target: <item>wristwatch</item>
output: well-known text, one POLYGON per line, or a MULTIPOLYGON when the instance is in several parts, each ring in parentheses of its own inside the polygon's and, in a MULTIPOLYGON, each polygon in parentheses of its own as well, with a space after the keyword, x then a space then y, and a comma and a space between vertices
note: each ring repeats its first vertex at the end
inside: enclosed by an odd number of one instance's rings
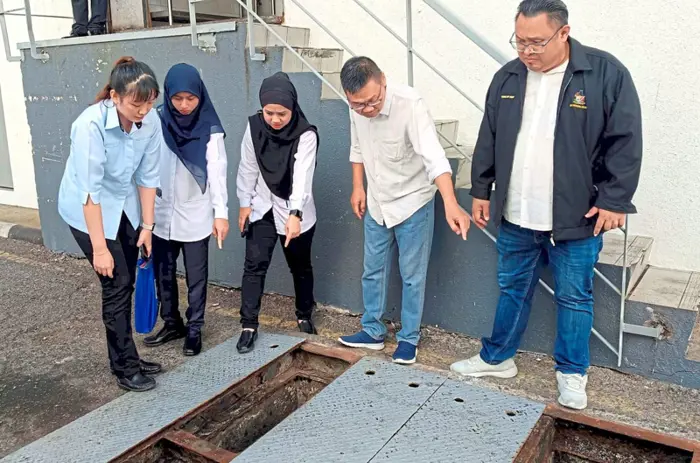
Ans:
POLYGON ((153 231, 155 227, 155 223, 153 224, 151 224, 141 223, 141 228, 148 231, 153 231))
POLYGON ((298 210, 294 209, 296 210, 290 210, 289 216, 296 216, 301 221, 303 221, 303 216, 302 211, 298 210))

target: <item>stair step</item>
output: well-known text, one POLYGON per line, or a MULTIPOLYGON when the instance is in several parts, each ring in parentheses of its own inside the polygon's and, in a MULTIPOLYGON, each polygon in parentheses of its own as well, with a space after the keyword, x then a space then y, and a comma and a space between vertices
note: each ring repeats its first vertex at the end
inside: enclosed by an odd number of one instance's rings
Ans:
MULTIPOLYGON (((323 74, 338 74, 337 79, 338 86, 340 83, 339 75, 342 68, 344 51, 340 49, 320 48, 294 47, 295 51, 301 55, 315 70, 323 74)), ((287 73, 312 72, 297 56, 288 49, 284 48, 283 53, 282 70, 287 73)))
MULTIPOLYGON (((272 29, 291 46, 295 48, 305 48, 309 46, 310 34, 311 29, 270 24, 268 26, 272 29)), ((285 44, 276 37, 263 25, 255 23, 253 27, 253 39, 256 47, 278 47, 283 46, 285 44)), ((249 42, 246 38, 246 47, 249 47, 249 42)))
POLYGON ((629 300, 658 306, 693 311, 697 311, 700 303, 700 274, 695 272, 653 267, 649 267, 644 273, 641 279, 630 295, 629 300))
POLYGON ((692 333, 688 342, 688 346, 686 352, 686 359, 692 361, 696 362, 700 362, 700 314, 696 318, 696 322, 692 333))

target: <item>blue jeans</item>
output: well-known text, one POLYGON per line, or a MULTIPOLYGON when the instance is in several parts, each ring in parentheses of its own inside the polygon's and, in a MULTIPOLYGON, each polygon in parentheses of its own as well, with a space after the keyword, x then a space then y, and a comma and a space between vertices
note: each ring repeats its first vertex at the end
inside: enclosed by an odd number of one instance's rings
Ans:
POLYGON ((409 219, 390 229, 377 223, 368 213, 364 221, 364 271, 362 279, 362 285, 365 310, 362 319, 363 330, 375 339, 383 339, 387 330, 382 320, 386 306, 390 269, 396 244, 398 245, 400 274, 402 279, 402 291, 401 330, 397 335, 397 340, 417 345, 420 337, 420 327, 425 297, 426 278, 432 244, 434 228, 435 200, 433 199, 412 215, 409 219))
POLYGON ((540 232, 522 228, 504 220, 497 242, 498 258, 498 277, 500 295, 491 338, 482 339, 481 359, 490 364, 497 364, 515 356, 528 322, 534 293, 542 267, 549 262, 554 278, 557 313, 557 333, 554 350, 556 369, 565 374, 577 373, 585 376, 589 363, 589 341, 593 323, 593 290, 594 270, 602 244, 602 235, 579 240, 557 242, 552 246, 549 232, 540 232))

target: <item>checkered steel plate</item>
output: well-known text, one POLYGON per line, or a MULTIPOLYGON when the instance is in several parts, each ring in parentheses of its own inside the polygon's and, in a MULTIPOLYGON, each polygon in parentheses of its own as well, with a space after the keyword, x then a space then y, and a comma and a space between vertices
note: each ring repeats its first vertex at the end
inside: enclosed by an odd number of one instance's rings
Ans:
POLYGON ((391 439, 377 456, 370 461, 374 463, 437 462, 443 463, 458 462, 480 463, 485 462, 501 463, 512 462, 544 410, 544 405, 448 379, 417 413, 412 417, 395 437, 391 439))
POLYGON ((233 338, 190 360, 180 367, 159 377, 157 389, 144 393, 128 393, 8 456, 0 462, 5 463, 25 462, 38 463, 49 462, 96 463, 109 461, 183 416, 222 391, 301 343, 302 338, 261 333, 255 351, 245 355, 238 354, 235 347, 237 340, 233 338))
POLYGON ((273 462, 296 463, 304 462, 333 463, 367 463, 426 401, 447 378, 433 374, 373 359, 364 358, 335 380, 310 401, 284 420, 235 459, 235 463, 268 463, 273 462))

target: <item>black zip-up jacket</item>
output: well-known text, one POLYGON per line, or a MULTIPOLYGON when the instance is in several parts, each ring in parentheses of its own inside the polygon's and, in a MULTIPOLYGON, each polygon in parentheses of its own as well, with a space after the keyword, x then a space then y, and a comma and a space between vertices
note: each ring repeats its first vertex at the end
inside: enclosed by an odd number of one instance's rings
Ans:
MULTIPOLYGON (((559 97, 554 142, 553 228, 551 237, 555 240, 576 240, 592 236, 597 216, 586 220, 585 216, 592 206, 615 212, 637 213, 631 201, 639 182, 642 154, 642 120, 639 99, 629 71, 609 53, 585 46, 569 37, 570 56, 559 97)), ((473 157, 471 195, 476 199, 491 200, 492 186, 495 182, 495 200, 492 205, 492 216, 498 226, 502 220, 513 163, 515 147, 521 124, 528 69, 517 59, 508 63, 496 73, 488 91, 485 111, 473 157)))

